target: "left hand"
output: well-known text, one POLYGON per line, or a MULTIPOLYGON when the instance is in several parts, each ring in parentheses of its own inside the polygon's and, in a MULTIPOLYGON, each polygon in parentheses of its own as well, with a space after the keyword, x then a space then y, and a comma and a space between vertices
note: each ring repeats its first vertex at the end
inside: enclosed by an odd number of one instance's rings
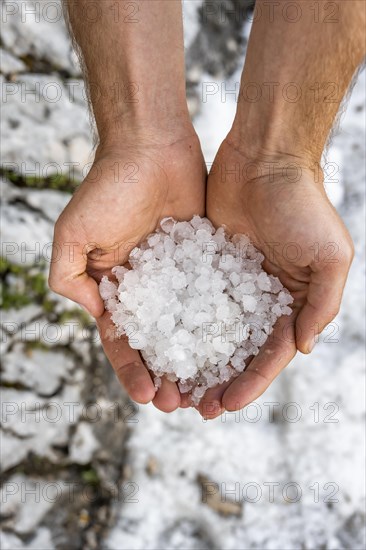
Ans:
POLYGON ((229 234, 242 233, 248 235, 265 257, 264 270, 278 277, 294 297, 293 314, 279 319, 272 333, 258 354, 237 378, 207 391, 198 408, 202 415, 208 418, 214 418, 225 410, 231 411, 240 409, 259 397, 276 377, 288 364, 298 350, 304 353, 310 353, 319 334, 338 313, 344 286, 353 256, 353 246, 351 238, 338 214, 329 201, 323 188, 322 181, 318 181, 308 159, 295 159, 284 154, 260 155, 253 161, 240 152, 228 136, 219 150, 208 178, 207 197, 207 215, 215 226, 225 225, 229 234), (261 175, 252 177, 254 164, 261 169, 261 175), (274 166, 273 177, 269 177, 268 168, 274 166), (298 166, 291 170, 290 164, 298 166))

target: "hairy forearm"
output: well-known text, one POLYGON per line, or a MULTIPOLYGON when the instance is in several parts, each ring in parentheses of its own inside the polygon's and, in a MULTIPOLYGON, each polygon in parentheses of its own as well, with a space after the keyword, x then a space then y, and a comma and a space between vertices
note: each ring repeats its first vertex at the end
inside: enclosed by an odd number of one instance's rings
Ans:
POLYGON ((256 12, 249 42, 245 67, 243 72, 237 112, 231 136, 249 157, 259 154, 287 154, 318 163, 341 102, 356 70, 363 60, 365 53, 365 36, 364 31, 366 6, 363 0, 338 0, 334 2, 301 0, 297 2, 257 0, 256 12))
POLYGON ((122 132, 129 131, 138 131, 142 127, 155 131, 161 128, 174 128, 177 119, 188 118, 185 95, 184 56, 181 0, 117 0, 105 0, 97 3, 86 0, 65 0, 70 26, 79 50, 88 82, 91 101, 100 139, 110 140, 119 139, 122 132))

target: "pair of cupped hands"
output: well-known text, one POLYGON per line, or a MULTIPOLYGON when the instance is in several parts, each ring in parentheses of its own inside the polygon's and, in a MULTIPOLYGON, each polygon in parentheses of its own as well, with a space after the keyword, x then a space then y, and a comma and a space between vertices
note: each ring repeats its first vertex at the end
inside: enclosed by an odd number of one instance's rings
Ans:
POLYGON ((156 229, 161 219, 170 216, 178 220, 190 220, 194 215, 207 216, 215 226, 224 225, 230 234, 243 233, 248 235, 265 256, 264 268, 279 278, 294 296, 293 313, 278 320, 273 333, 242 374, 228 382, 208 390, 197 408, 204 418, 214 418, 223 412, 241 409, 261 395, 297 352, 310 353, 320 334, 338 312, 344 286, 353 255, 351 238, 324 191, 321 172, 310 164, 305 156, 301 159, 275 151, 253 152, 242 143, 233 127, 220 147, 208 176, 199 140, 190 122, 181 122, 174 130, 138 129, 102 142, 97 149, 93 166, 56 223, 54 237, 54 253, 49 282, 51 289, 75 301, 88 310, 96 320, 105 352, 122 385, 133 400, 143 405, 151 401, 160 411, 171 412, 178 408, 191 406, 189 395, 180 393, 177 384, 164 378, 157 392, 150 374, 139 353, 129 347, 127 337, 116 338, 110 317, 99 294, 98 283, 104 275, 111 276, 111 268, 126 263, 131 250, 156 229))

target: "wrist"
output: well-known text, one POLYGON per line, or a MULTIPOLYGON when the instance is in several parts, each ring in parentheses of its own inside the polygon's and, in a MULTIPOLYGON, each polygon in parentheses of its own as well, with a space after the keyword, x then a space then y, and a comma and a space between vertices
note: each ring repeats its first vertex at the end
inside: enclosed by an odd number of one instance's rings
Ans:
POLYGON ((226 139, 229 146, 237 152, 248 166, 249 170, 252 166, 252 173, 264 174, 267 166, 267 174, 273 172, 278 174, 287 170, 292 172, 295 170, 316 171, 320 170, 322 152, 323 148, 309 145, 296 139, 296 134, 292 133, 290 129, 284 130, 277 135, 277 132, 256 132, 248 129, 243 125, 239 125, 235 121, 233 126, 226 139))
POLYGON ((254 183, 256 187, 268 184, 272 186, 287 184, 292 185, 302 181, 307 181, 323 187, 323 173, 319 157, 310 155, 303 151, 295 154, 291 151, 285 151, 274 144, 270 146, 256 143, 251 140, 239 138, 235 131, 231 130, 221 145, 219 159, 220 167, 215 166, 215 170, 220 170, 224 182, 229 178, 238 188, 238 192, 252 193, 254 183))
POLYGON ((191 126, 184 85, 180 82, 175 84, 166 79, 165 84, 158 86, 157 82, 146 79, 140 79, 128 80, 127 84, 120 81, 110 84, 104 83, 102 92, 96 87, 90 85, 91 102, 100 141, 120 140, 138 134, 143 134, 147 128, 158 133, 162 132, 179 133, 181 127, 191 126))
POLYGON ((122 160, 125 165, 128 159, 128 162, 135 163, 146 161, 152 161, 168 170, 173 169, 189 174, 192 162, 196 165, 200 164, 203 172, 205 167, 199 139, 191 122, 185 118, 180 118, 174 128, 166 126, 158 128, 154 126, 130 125, 124 127, 124 132, 112 133, 106 135, 104 140, 100 140, 95 152, 94 164, 99 165, 110 161, 114 166, 122 160))
POLYGON ((111 120, 98 124, 99 144, 99 149, 127 147, 141 149, 141 147, 168 146, 192 136, 197 136, 189 116, 188 110, 183 107, 169 113, 165 112, 160 117, 157 112, 152 116, 141 109, 132 110, 111 120))
POLYGON ((247 118, 242 115, 236 116, 233 126, 229 134, 229 139, 237 149, 250 157, 288 158, 297 159, 307 166, 312 166, 320 162, 324 147, 324 141, 320 143, 314 135, 303 131, 303 126, 300 122, 292 121, 287 121, 282 118, 276 119, 270 114, 266 117, 265 112, 254 118, 253 116, 247 118))

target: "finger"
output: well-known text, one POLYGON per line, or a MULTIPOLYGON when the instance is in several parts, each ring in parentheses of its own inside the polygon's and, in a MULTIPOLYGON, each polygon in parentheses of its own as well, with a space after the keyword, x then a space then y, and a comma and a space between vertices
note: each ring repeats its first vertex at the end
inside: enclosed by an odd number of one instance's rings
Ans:
POLYGON ((303 353, 310 353, 316 343, 318 336, 322 331, 335 317, 339 311, 341 300, 351 261, 341 263, 329 264, 330 267, 317 271, 313 271, 310 277, 310 281, 307 296, 307 301, 299 313, 296 324, 296 341, 297 349, 303 353))
POLYGON ((180 395, 178 388, 176 383, 168 380, 166 377, 161 377, 161 385, 157 392, 155 397, 153 401, 154 406, 163 412, 169 413, 174 411, 179 407, 181 402, 180 395))
POLYGON ((182 408, 188 408, 192 406, 191 395, 191 394, 187 392, 188 393, 181 393, 180 398, 181 401, 180 406, 182 408))
POLYGON ((217 417, 223 413, 225 409, 222 405, 222 397, 226 390, 228 388, 232 381, 228 381, 224 383, 208 389, 201 400, 197 408, 203 418, 208 419, 213 419, 217 417))
POLYGON ((296 354, 295 335, 294 325, 296 316, 295 311, 290 317, 282 316, 277 322, 273 332, 268 338, 267 342, 263 345, 258 354, 250 363, 244 372, 229 385, 222 398, 222 405, 228 411, 238 410, 244 407, 259 397, 277 376, 288 364, 296 354))
POLYGON ((103 316, 97 319, 97 325, 100 333, 103 346, 105 352, 121 384, 125 389, 131 399, 141 404, 146 404, 153 400, 155 396, 155 388, 149 373, 143 363, 137 350, 131 349, 126 336, 117 338, 115 334, 115 329, 108 312, 105 312, 103 316))
POLYGON ((103 301, 99 293, 98 285, 96 281, 86 273, 87 254, 88 250, 78 240, 75 236, 70 236, 69 230, 65 231, 64 225, 59 225, 58 221, 55 228, 49 283, 51 290, 68 298, 80 304, 94 317, 100 317, 104 311, 104 306, 103 301))

